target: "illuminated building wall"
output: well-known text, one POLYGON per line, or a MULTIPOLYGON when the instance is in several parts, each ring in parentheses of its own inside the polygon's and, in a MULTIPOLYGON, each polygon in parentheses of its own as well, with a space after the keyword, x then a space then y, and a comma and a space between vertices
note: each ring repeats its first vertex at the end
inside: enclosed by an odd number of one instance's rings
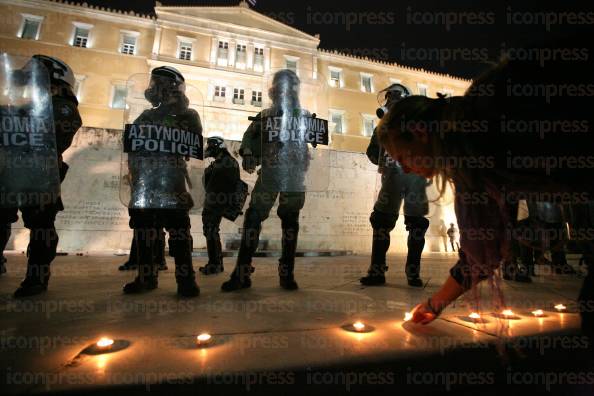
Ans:
MULTIPOLYGON (((319 116, 329 119, 331 128, 332 176, 328 192, 309 194, 300 246, 307 248, 329 248, 368 251, 371 242, 368 218, 373 203, 377 174, 364 155, 376 118, 377 92, 394 82, 402 83, 414 94, 434 96, 439 92, 460 96, 469 85, 470 81, 431 72, 320 50, 320 37, 307 34, 250 9, 245 2, 229 7, 164 7, 157 4, 155 17, 59 1, 33 0, 0 0, 0 10, 3 16, 0 26, 0 50, 16 55, 29 56, 40 53, 58 57, 73 67, 77 80, 76 91, 85 128, 79 134, 64 158, 71 164, 71 172, 62 188, 67 210, 59 215, 58 224, 61 234, 60 249, 68 252, 127 249, 131 233, 127 227, 127 214, 118 199, 117 188, 119 181, 119 134, 123 126, 126 86, 129 77, 163 65, 174 66, 184 74, 188 83, 198 88, 202 97, 190 98, 201 105, 206 136, 218 135, 230 140, 239 140, 249 124, 248 117, 258 113, 267 100, 267 82, 271 73, 280 68, 294 68, 303 81, 304 106, 314 108, 319 116), (322 92, 313 105, 311 91, 307 87, 317 85, 316 92, 322 92)), ((274 248, 280 235, 278 222, 273 213, 264 230, 274 248)), ((432 205, 432 212, 447 223, 453 220, 451 204, 440 206, 432 205)), ((196 247, 203 247, 199 215, 192 220, 196 247)), ((17 231, 9 247, 22 250, 26 244, 26 234, 17 231)), ((236 224, 225 224, 223 231, 227 240, 235 238, 241 222, 240 218, 236 224)), ((394 235, 405 237, 400 221, 394 235)), ((394 249, 403 249, 403 243, 394 243, 394 249)))

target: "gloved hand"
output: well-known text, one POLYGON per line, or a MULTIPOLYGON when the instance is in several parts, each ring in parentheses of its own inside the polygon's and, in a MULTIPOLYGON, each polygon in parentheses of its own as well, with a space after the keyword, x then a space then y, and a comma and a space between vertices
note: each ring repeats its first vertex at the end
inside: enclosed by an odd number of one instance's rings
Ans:
POLYGON ((242 164, 242 168, 247 172, 251 174, 255 172, 257 166, 257 162, 253 155, 246 155, 243 157, 242 164))

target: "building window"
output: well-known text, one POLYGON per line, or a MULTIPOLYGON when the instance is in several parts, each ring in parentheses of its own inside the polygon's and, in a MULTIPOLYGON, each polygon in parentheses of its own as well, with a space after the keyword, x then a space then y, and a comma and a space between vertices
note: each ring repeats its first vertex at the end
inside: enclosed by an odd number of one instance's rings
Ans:
POLYGON ((252 98, 251 103, 253 106, 260 107, 262 106, 262 92, 260 91, 252 91, 252 98))
POLYGON ((192 58, 192 43, 187 41, 180 41, 179 44, 179 59, 182 60, 190 61, 192 58))
POLYGON ((372 93, 373 91, 373 77, 370 75, 366 74, 362 74, 361 77, 361 90, 364 92, 368 93, 372 93))
POLYGON ((87 48, 88 46, 88 42, 90 33, 90 29, 88 28, 76 26, 74 35, 73 46, 79 47, 82 48, 87 48))
POLYGON ((236 59, 235 63, 237 68, 245 68, 245 66, 247 62, 247 49, 246 45, 238 44, 236 47, 236 59))
POLYGON ((427 96, 427 87, 426 85, 418 84, 418 89, 419 95, 423 96, 427 96))
POLYGON ((127 88, 123 85, 118 85, 113 87, 113 91, 111 103, 111 107, 114 109, 125 109, 126 105, 127 88))
POLYGON ((128 33, 123 33, 122 36, 121 46, 120 50, 122 54, 133 55, 137 54, 136 53, 137 41, 137 36, 136 34, 128 33))
POLYGON ((344 113, 339 111, 331 111, 330 115, 330 119, 331 123, 330 128, 332 133, 342 134, 344 131, 344 113))
POLYGON ((254 50, 254 70, 259 72, 263 71, 264 67, 264 49, 262 48, 257 48, 257 46, 254 50))
POLYGON ((24 14, 23 17, 22 27, 20 31, 19 37, 23 39, 38 40, 40 32, 41 25, 43 17, 28 14, 24 14))
POLYGON ((343 81, 342 75, 342 71, 343 70, 331 68, 333 69, 330 69, 330 80, 329 82, 330 86, 335 87, 342 87, 343 85, 342 81, 343 81))
POLYGON ((229 46, 228 42, 220 41, 218 43, 217 64, 220 66, 227 66, 228 64, 228 50, 229 46))
POLYGON ((245 91, 242 89, 235 88, 234 91, 233 103, 242 105, 245 103, 244 98, 245 91))
POLYGON ((363 135, 368 137, 372 136, 373 132, 375 128, 375 119, 373 116, 369 115, 363 115, 363 135))
POLYGON ((216 101, 224 102, 225 101, 226 93, 226 87, 222 86, 215 86, 214 99, 216 101))
POLYGON ((291 70, 297 74, 298 74, 298 62, 299 58, 286 56, 285 67, 287 69, 291 70))

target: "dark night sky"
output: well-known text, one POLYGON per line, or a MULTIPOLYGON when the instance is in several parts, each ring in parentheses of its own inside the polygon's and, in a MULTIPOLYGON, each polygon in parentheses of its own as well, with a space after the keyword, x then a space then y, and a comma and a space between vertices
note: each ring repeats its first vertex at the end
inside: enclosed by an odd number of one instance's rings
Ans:
MULTIPOLYGON (((485 70, 499 58, 502 47, 513 48, 538 40, 543 40, 594 25, 591 1, 558 1, 556 6, 548 6, 544 1, 526 0, 519 1, 497 0, 408 0, 404 1, 392 0, 302 0, 257 0, 255 10, 309 33, 321 33, 321 47, 408 65, 470 78, 485 70), (510 23, 510 15, 520 19, 523 23, 510 23), (547 28, 546 19, 551 23, 547 28), (446 17, 450 22, 443 22, 446 17)), ((127 10, 132 9, 145 13, 153 13, 154 0, 86 0, 87 2, 127 10)), ((161 0, 162 5, 236 5, 240 0, 161 0)))

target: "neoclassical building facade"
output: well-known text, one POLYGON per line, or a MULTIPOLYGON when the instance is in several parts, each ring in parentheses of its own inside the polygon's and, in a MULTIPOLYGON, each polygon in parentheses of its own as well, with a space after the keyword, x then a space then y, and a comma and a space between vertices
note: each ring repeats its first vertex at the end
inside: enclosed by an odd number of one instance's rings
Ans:
POLYGON ((295 69, 304 82, 325 86, 321 92, 327 97, 318 112, 329 119, 332 132, 331 147, 336 150, 363 152, 376 121, 377 92, 394 82, 402 83, 414 94, 435 96, 437 92, 459 95, 469 86, 470 81, 427 71, 327 51, 320 48, 321 37, 308 34, 254 11, 243 0, 236 6, 215 7, 207 6, 163 6, 157 3, 154 17, 65 1, 33 0, 0 0, 0 9, 4 22, 0 26, 0 49, 4 52, 29 56, 38 52, 61 58, 74 69, 77 80, 77 94, 85 127, 122 129, 127 80, 134 74, 149 73, 152 68, 164 65, 174 66, 184 73, 189 84, 196 85, 203 97, 193 99, 202 103, 204 111, 205 131, 207 135, 220 135, 228 139, 239 140, 248 124, 248 117, 257 113, 266 99, 266 80, 274 70, 287 67, 295 69))
MULTIPOLYGON (((401 82, 411 93, 432 96, 438 92, 459 95, 469 86, 470 81, 421 70, 320 50, 320 37, 309 35, 252 10, 245 2, 230 7, 164 7, 157 3, 154 16, 148 16, 56 0, 0 0, 0 51, 27 57, 38 53, 58 57, 72 66, 76 77, 76 92, 84 125, 63 157, 71 167, 61 190, 66 209, 59 214, 56 225, 60 235, 59 250, 65 252, 124 252, 129 248, 132 234, 128 224, 128 213, 120 196, 121 172, 121 140, 126 104, 127 85, 133 75, 150 73, 151 69, 164 65, 176 67, 196 89, 191 102, 199 103, 206 136, 219 135, 229 140, 229 150, 237 156, 238 144, 252 117, 266 105, 268 80, 275 69, 294 68, 302 82, 302 105, 331 122, 329 183, 322 191, 308 192, 305 206, 301 213, 300 249, 346 250, 361 253, 370 252, 372 238, 369 217, 379 185, 378 169, 363 155, 375 124, 378 92, 393 82, 401 82)), ((431 203, 427 251, 444 251, 444 225, 456 220, 450 195, 431 203)), ((272 215, 264 224, 262 237, 271 249, 280 248, 280 220, 272 215)), ((233 222, 223 222, 221 232, 227 248, 233 249, 240 235, 243 217, 233 222)), ((7 249, 24 252, 28 242, 28 231, 17 223, 7 249)), ((201 225, 200 207, 191 212, 194 248, 205 248, 201 225)), ((393 234, 392 252, 406 250, 406 232, 400 220, 393 234)), ((242 172, 242 178, 252 187, 256 176, 242 172)), ((436 198, 435 188, 429 187, 430 198, 436 198)))

